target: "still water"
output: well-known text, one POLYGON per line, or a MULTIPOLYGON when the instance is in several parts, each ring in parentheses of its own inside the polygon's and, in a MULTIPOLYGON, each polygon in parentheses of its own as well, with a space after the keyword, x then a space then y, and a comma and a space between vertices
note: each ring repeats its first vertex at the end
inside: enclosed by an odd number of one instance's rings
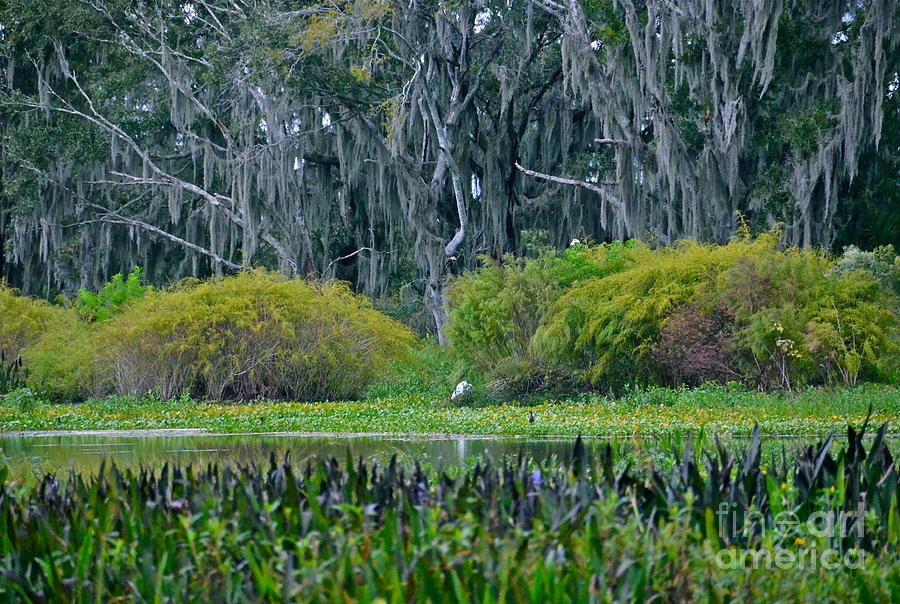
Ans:
MULTIPOLYGON (((496 459, 523 456, 537 461, 564 460, 571 455, 574 443, 573 438, 451 437, 334 436, 330 437, 262 434, 237 435, 177 434, 151 435, 103 435, 0 436, 0 464, 7 467, 13 480, 29 483, 47 472, 63 476, 73 469, 84 474, 95 474, 102 464, 116 463, 120 467, 160 468, 165 463, 200 466, 209 464, 266 463, 272 455, 280 459, 286 455, 296 467, 318 457, 334 456, 343 461, 349 453, 354 458, 386 460, 395 454, 400 458, 415 458, 425 465, 438 470, 466 466, 483 454, 496 459)), ((680 445, 668 440, 660 441, 615 440, 616 445, 625 445, 635 461, 651 459, 658 464, 673 461, 680 445)), ((816 443, 822 439, 765 439, 763 445, 764 458, 784 450, 791 456, 799 446, 816 443)), ((589 460, 599 447, 610 441, 602 439, 585 439, 589 460)), ((727 448, 737 452, 747 446, 747 438, 734 438, 725 442, 727 448)))
MULTIPOLYGON (((273 454, 279 459, 287 455, 294 465, 303 465, 313 458, 334 456, 343 461, 349 453, 354 458, 387 460, 394 454, 401 458, 414 457, 436 468, 459 467, 483 454, 499 459, 505 456, 521 456, 541 460, 557 457, 564 459, 572 450, 575 439, 470 438, 433 437, 318 437, 283 435, 217 435, 109 436, 52 436, 0 437, 0 463, 5 464, 15 479, 27 480, 45 473, 67 473, 71 467, 82 473, 95 473, 104 461, 108 464, 113 461, 121 467, 160 467, 165 463, 204 465, 210 464, 265 463, 273 454)), ((587 447, 590 452, 600 441, 588 441, 587 447)))

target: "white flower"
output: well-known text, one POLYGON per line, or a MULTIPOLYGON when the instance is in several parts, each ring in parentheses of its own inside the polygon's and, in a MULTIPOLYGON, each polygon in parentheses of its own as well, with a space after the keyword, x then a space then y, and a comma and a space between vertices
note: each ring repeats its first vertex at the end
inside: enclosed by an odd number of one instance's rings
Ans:
POLYGON ((574 240, 573 238, 570 244, 570 248, 571 247, 582 244, 581 243, 581 241, 579 239, 575 238, 574 240))

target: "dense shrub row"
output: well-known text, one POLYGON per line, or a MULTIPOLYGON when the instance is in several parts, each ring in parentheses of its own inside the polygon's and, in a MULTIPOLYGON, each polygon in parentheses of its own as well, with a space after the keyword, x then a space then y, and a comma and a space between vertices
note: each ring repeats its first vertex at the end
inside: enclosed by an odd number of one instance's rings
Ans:
POLYGON ((520 393, 546 386, 541 379, 575 379, 592 387, 619 389, 627 384, 695 385, 707 381, 726 383, 733 380, 758 389, 790 388, 808 384, 854 384, 859 380, 896 381, 898 358, 896 283, 900 282, 900 261, 889 247, 868 254, 853 248, 837 260, 815 250, 778 249, 779 233, 769 233, 754 239, 744 235, 725 245, 703 245, 686 240, 671 248, 653 249, 641 244, 576 245, 561 255, 545 254, 533 259, 506 259, 460 277, 451 291, 451 325, 448 333, 453 347, 467 364, 488 373, 520 393), (507 374, 507 367, 516 367, 517 377, 507 374))
POLYGON ((791 455, 762 456, 759 434, 736 456, 723 447, 676 441, 650 452, 624 441, 602 445, 592 460, 578 442, 568 460, 534 464, 520 458, 496 464, 484 457, 454 477, 423 470, 418 463, 320 460, 299 469, 273 457, 269 465, 234 468, 166 466, 162 471, 108 469, 97 477, 71 475, 68 482, 49 475, 29 490, 10 482, 0 469, 0 601, 63 602, 560 602, 891 601, 900 589, 898 547, 900 540, 900 481, 882 429, 873 440, 852 429, 836 455, 830 439, 791 455))
MULTIPOLYGON (((543 249, 530 258, 503 257, 457 279, 449 291, 451 319, 447 332, 455 355, 472 371, 489 377, 493 395, 569 395, 581 389, 617 390, 636 385, 694 386, 706 382, 740 382, 744 387, 765 390, 823 384, 855 385, 859 380, 890 382, 900 381, 897 302, 900 291, 900 260, 889 246, 866 253, 852 247, 836 259, 814 250, 779 249, 777 232, 754 238, 742 236, 722 246, 686 242, 657 250, 636 242, 595 245, 576 244, 561 254, 543 249)), ((338 283, 315 284, 267 273, 246 273, 205 283, 191 281, 159 292, 143 286, 139 270, 126 277, 117 276, 98 295, 81 291, 72 309, 26 298, 0 285, 0 390, 20 381, 39 394, 60 401, 110 394, 143 394, 153 390, 164 399, 187 392, 210 399, 286 398, 291 399, 332 399, 358 396, 374 378, 415 343, 413 334, 338 283)))
POLYGON ((282 398, 323 400, 356 396, 391 362, 401 358, 416 341, 409 331, 375 311, 367 301, 339 283, 316 284, 262 272, 245 272, 233 277, 204 282, 189 282, 163 291, 145 291, 133 280, 115 280, 99 298, 80 297, 81 318, 74 312, 18 296, 8 289, 0 289, 0 318, 3 322, 0 349, 8 359, 21 360, 21 376, 28 387, 55 400, 80 400, 90 395, 155 393, 165 399, 190 391, 197 396, 214 399, 282 398))

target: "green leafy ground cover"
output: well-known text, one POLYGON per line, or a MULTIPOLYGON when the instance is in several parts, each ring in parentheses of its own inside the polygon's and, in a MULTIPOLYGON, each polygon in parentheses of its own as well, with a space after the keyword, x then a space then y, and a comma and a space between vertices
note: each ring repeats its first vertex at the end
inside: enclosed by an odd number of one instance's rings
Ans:
POLYGON ((869 386, 850 389, 816 390, 784 394, 733 392, 716 387, 681 390, 658 389, 644 391, 616 399, 589 397, 579 400, 544 402, 525 407, 511 403, 478 407, 443 407, 437 397, 406 395, 373 398, 355 402, 298 403, 294 402, 261 402, 241 404, 203 403, 186 398, 164 401, 153 398, 114 397, 75 405, 52 405, 40 402, 32 406, 5 405, 0 410, 0 431, 181 429, 192 428, 219 433, 287 432, 420 434, 425 433, 488 435, 527 435, 656 436, 703 431, 708 434, 749 435, 756 423, 766 435, 818 435, 862 421, 871 405, 874 421, 900 427, 900 387, 869 386), (529 413, 534 413, 535 423, 529 423, 529 413))

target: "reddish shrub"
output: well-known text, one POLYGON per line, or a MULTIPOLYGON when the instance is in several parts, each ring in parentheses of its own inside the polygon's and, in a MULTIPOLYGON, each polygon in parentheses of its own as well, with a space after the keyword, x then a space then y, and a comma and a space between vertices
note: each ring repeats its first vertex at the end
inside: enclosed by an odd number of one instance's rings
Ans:
POLYGON ((663 381, 677 386, 682 384, 695 385, 708 381, 723 382, 741 379, 741 375, 736 371, 731 362, 733 348, 727 325, 733 320, 725 306, 708 315, 702 314, 696 304, 685 304, 666 321, 661 330, 659 340, 651 347, 651 356, 661 367, 663 381))

